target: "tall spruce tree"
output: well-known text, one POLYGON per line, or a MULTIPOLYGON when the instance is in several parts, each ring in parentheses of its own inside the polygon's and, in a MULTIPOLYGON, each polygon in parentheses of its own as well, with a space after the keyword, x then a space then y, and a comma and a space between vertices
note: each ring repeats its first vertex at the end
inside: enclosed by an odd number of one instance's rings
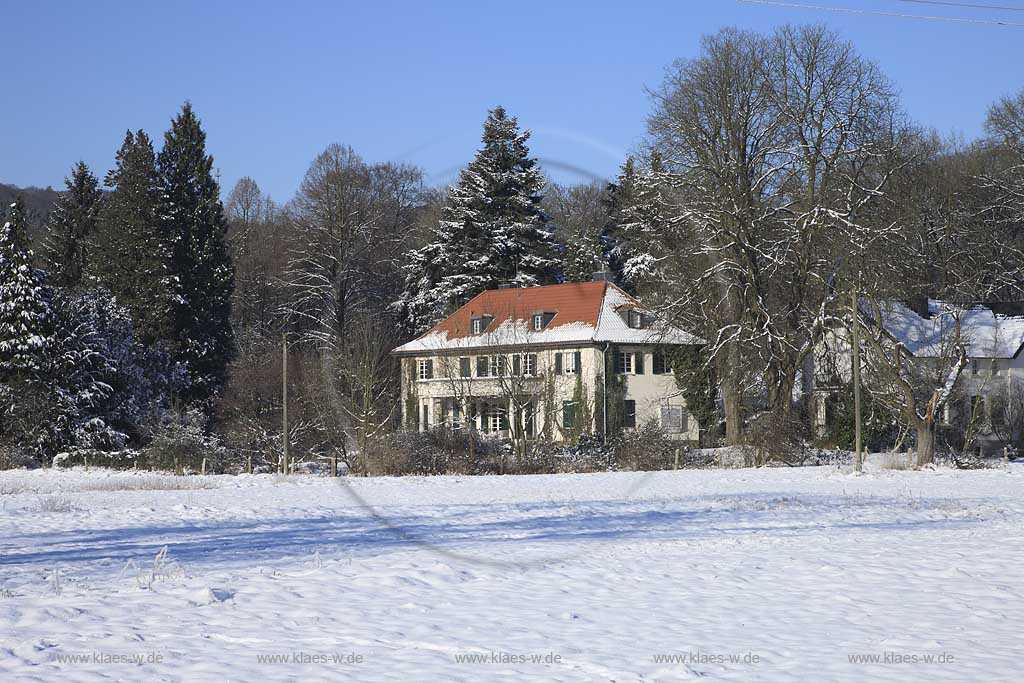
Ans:
POLYGON ((141 130, 134 134, 129 130, 116 157, 116 167, 106 175, 105 184, 112 189, 101 210, 96 232, 88 247, 90 258, 85 266, 89 284, 105 287, 130 312, 139 340, 147 346, 153 346, 169 338, 171 331, 169 320, 171 306, 176 297, 175 284, 167 269, 168 253, 161 236, 160 209, 160 195, 153 148, 148 135, 141 130))
POLYGON ((234 272, 226 241, 227 223, 219 195, 219 185, 213 174, 213 157, 206 153, 206 135, 190 104, 186 102, 165 136, 164 146, 157 159, 160 183, 163 238, 170 252, 170 271, 176 279, 179 295, 174 306, 172 318, 172 346, 176 359, 185 365, 193 382, 187 398, 201 400, 215 394, 223 385, 234 350, 234 340, 230 319, 234 272))
POLYGON ((81 285, 86 268, 87 244, 96 231, 101 200, 103 195, 97 178, 83 161, 79 161, 72 170, 71 176, 65 179, 66 190, 61 193, 49 215, 46 226, 46 240, 44 244, 44 259, 49 271, 51 284, 58 287, 75 288, 81 285))
POLYGON ((47 354, 52 342, 53 327, 52 298, 43 272, 33 267, 33 254, 28 244, 26 233, 26 217, 23 203, 20 197, 10 208, 8 218, 0 232, 0 383, 20 379, 32 379, 40 377, 47 367, 47 354))
POLYGON ((504 108, 498 107, 489 112, 483 128, 482 146, 471 163, 461 173, 458 183, 451 188, 439 224, 433 229, 430 242, 420 250, 409 255, 407 286, 400 305, 411 328, 421 330, 480 292, 505 281, 531 287, 555 281, 558 264, 554 254, 548 218, 540 207, 545 179, 528 147, 529 131, 520 132, 516 118, 508 116, 504 108))

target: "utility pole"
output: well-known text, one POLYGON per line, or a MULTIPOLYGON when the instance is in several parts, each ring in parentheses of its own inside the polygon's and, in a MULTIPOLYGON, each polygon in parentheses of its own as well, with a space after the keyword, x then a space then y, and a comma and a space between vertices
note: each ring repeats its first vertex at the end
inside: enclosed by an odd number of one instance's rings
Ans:
POLYGON ((289 438, 288 415, 288 356, 287 333, 282 333, 282 408, 283 446, 282 469, 283 474, 287 475, 289 472, 289 438))
POLYGON ((860 363, 859 316, 856 287, 852 292, 851 302, 852 340, 852 370, 854 390, 855 412, 855 469, 858 473, 863 471, 862 434, 860 363))

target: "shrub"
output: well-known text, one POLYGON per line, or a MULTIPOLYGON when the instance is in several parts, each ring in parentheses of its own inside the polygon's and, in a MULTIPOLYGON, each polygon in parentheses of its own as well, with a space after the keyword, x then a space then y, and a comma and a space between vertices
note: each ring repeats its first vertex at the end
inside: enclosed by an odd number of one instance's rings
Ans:
POLYGON ((194 409, 181 413, 171 413, 164 417, 150 442, 142 451, 142 456, 149 467, 156 469, 200 472, 205 459, 207 472, 225 472, 230 465, 228 450, 222 446, 218 438, 205 430, 206 419, 199 410, 194 409))
POLYGON ((670 438, 661 428, 656 421, 652 420, 635 430, 626 432, 616 439, 613 445, 615 452, 615 460, 617 469, 630 469, 636 471, 645 471, 670 469, 674 468, 676 451, 682 449, 684 444, 678 440, 670 438))

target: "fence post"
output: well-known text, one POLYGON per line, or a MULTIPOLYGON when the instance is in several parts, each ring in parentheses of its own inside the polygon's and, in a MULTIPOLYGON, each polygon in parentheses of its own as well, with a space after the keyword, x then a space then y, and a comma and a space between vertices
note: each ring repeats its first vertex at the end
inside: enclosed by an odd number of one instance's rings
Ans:
POLYGON ((674 471, 679 469, 680 459, 680 449, 676 447, 675 452, 674 467, 674 471))

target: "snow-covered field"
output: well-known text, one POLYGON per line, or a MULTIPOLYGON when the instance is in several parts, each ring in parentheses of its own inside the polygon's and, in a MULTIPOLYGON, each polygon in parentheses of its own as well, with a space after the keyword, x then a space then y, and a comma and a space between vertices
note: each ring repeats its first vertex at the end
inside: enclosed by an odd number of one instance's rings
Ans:
POLYGON ((833 468, 778 469, 540 476, 348 479, 260 476, 190 478, 98 471, 0 473, 0 681, 533 681, 1016 681, 1024 667, 1024 465, 982 471, 873 472, 859 477, 833 468))

